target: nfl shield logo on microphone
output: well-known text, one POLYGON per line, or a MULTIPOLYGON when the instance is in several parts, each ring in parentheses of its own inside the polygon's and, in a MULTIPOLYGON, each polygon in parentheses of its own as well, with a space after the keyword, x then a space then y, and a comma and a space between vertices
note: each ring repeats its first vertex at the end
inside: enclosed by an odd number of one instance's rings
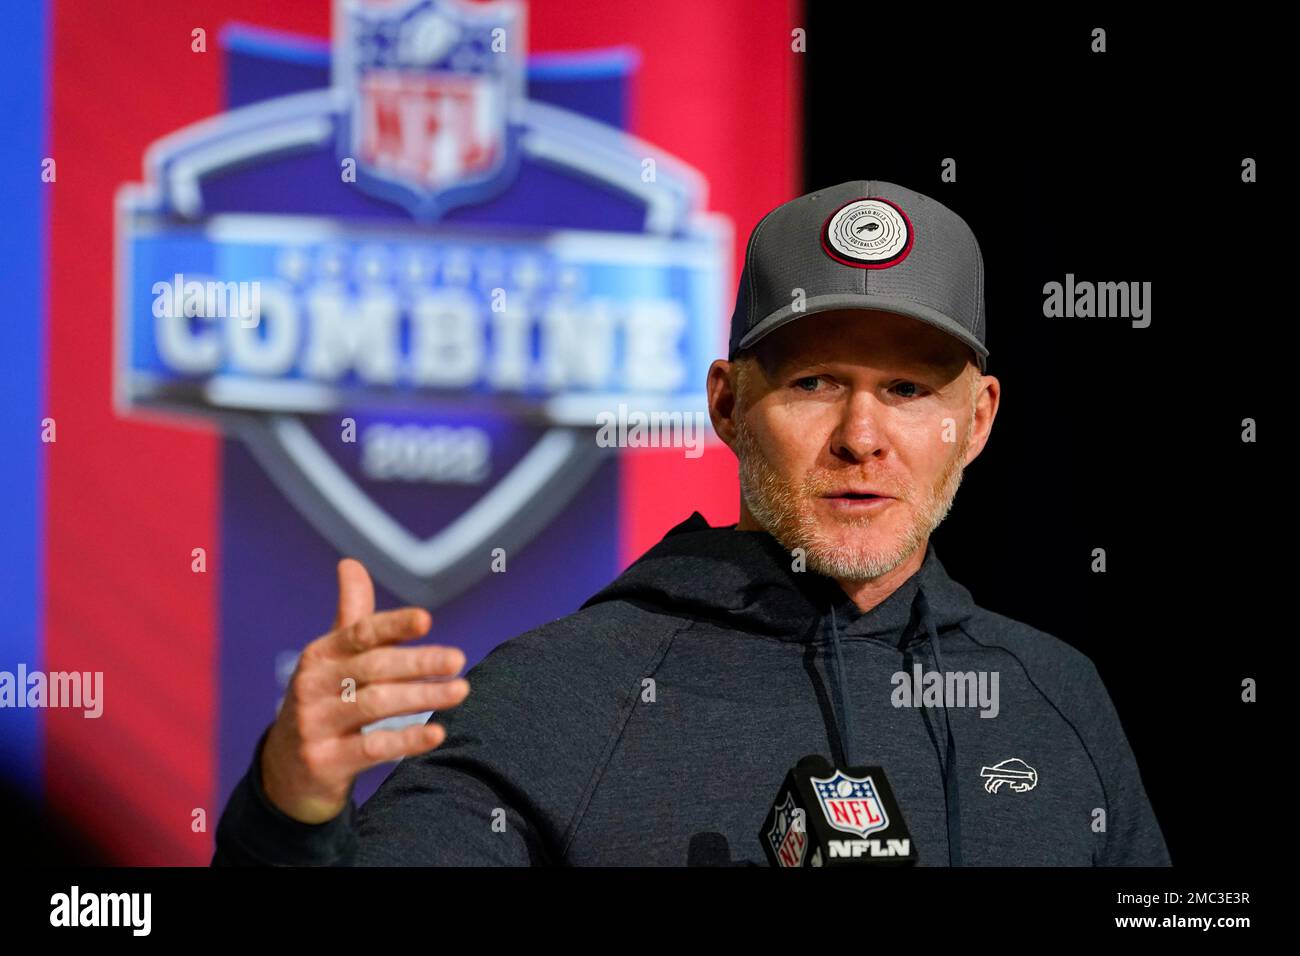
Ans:
POLYGON ((889 827, 889 820, 871 776, 855 777, 838 770, 829 778, 811 777, 821 809, 827 821, 835 829, 861 836, 889 827))

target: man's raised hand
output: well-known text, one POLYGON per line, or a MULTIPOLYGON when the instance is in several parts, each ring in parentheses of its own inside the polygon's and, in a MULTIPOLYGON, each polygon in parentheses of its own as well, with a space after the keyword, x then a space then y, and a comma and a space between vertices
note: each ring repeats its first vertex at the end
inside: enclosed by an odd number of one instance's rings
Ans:
POLYGON ((436 723, 414 724, 400 729, 359 732, 367 724, 397 715, 447 709, 463 702, 470 688, 464 678, 431 682, 425 679, 458 675, 465 663, 464 654, 456 648, 435 645, 407 648, 392 646, 426 634, 432 622, 427 610, 409 607, 375 613, 373 582, 361 562, 345 558, 338 563, 339 598, 333 628, 304 648, 262 753, 261 769, 265 794, 286 815, 305 823, 322 823, 338 815, 346 807, 352 780, 368 767, 435 749, 445 738, 445 729, 436 723))

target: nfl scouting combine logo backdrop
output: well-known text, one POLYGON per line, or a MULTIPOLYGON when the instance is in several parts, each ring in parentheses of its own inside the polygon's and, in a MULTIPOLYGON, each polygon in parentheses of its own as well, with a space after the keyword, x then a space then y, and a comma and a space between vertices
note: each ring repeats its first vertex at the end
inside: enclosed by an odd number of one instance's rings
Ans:
MULTIPOLYGON (((597 441, 600 421, 614 413, 702 416, 707 364, 721 353, 734 290, 734 228, 729 216, 708 211, 704 175, 625 129, 639 54, 632 45, 528 55, 529 9, 522 3, 419 0, 385 3, 335 2, 329 42, 237 23, 220 30, 226 108, 153 142, 144 154, 142 181, 122 184, 116 197, 114 398, 125 418, 217 430, 224 435, 220 482, 218 795, 224 798, 247 767, 253 743, 273 716, 302 645, 328 627, 338 554, 360 558, 380 587, 379 605, 417 604, 435 611, 431 640, 463 647, 471 666, 499 642, 574 610, 627 563, 625 496, 647 487, 661 467, 597 441)), ((693 499, 719 501, 721 469, 695 465, 693 499)), ((782 151, 761 201, 770 204, 792 188, 791 163, 782 151)), ((357 781, 356 799, 366 798, 391 768, 379 767, 357 781)), ((779 135, 793 120, 768 110, 763 119, 779 135)), ((690 513, 689 506, 655 529, 654 539, 690 513)), ((386 723, 424 722, 426 713, 386 723)))
MULTIPOLYGON (((702 387, 731 283, 729 223, 701 211, 701 177, 667 155, 571 108, 527 98, 524 5, 424 1, 376 6, 342 2, 337 9, 330 86, 258 99, 155 142, 146 156, 147 183, 125 188, 119 198, 118 403, 207 417, 240 438, 283 492, 340 551, 360 559, 404 601, 437 607, 490 573, 492 548, 511 554, 534 539, 588 482, 607 453, 591 437, 598 414, 619 405, 685 413, 704 410, 702 387)), ((260 76, 274 66, 274 44, 254 33, 233 31, 231 46, 264 59, 260 76)))

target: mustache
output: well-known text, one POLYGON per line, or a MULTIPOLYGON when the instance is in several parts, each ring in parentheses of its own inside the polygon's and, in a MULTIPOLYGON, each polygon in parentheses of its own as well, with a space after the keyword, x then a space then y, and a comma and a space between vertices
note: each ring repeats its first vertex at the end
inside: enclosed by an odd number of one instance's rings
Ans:
POLYGON ((823 469, 815 469, 806 474, 800 484, 801 491, 807 496, 820 496, 828 492, 850 487, 869 487, 896 499, 905 501, 910 499, 909 489, 898 488, 893 481, 885 481, 850 470, 827 471, 823 469))

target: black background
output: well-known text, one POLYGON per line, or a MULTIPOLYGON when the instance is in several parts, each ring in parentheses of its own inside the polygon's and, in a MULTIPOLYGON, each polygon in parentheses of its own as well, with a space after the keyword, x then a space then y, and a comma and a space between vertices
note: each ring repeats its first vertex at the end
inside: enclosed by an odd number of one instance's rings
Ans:
POLYGON ((1002 385, 1002 401, 989 444, 967 471, 952 512, 933 538, 944 564, 981 605, 1056 635, 1090 655, 1115 700, 1175 865, 1240 866, 1275 854, 1279 822, 1267 804, 1290 757, 1268 745, 1268 700, 1278 695, 1290 625, 1276 610, 1291 565, 1283 526, 1291 507, 1276 466, 1291 362, 1282 347, 1294 307, 1282 303, 1295 268, 1282 265, 1284 205, 1270 145, 1284 110, 1271 41, 1277 26, 1222 18, 1153 24, 1113 14, 955 19, 915 5, 897 11, 813 1, 807 9, 805 183, 808 191, 857 178, 899 183, 941 201, 968 221, 985 259, 989 369, 1002 385), (1077 280, 1152 282, 1151 325, 1139 330, 1123 319, 1047 319, 1042 314, 1044 282, 1077 280), (1259 681, 1263 703, 1243 704, 1241 681, 1259 681), (1106 28, 1108 53, 1090 53, 1092 28, 1106 28), (1257 160, 1259 183, 1241 182, 1244 157, 1257 160), (1258 422, 1258 444, 1240 441, 1244 418, 1258 422), (1091 572, 1093 548, 1106 549, 1107 573, 1091 572), (956 159, 957 182, 941 182, 942 160, 956 159))

